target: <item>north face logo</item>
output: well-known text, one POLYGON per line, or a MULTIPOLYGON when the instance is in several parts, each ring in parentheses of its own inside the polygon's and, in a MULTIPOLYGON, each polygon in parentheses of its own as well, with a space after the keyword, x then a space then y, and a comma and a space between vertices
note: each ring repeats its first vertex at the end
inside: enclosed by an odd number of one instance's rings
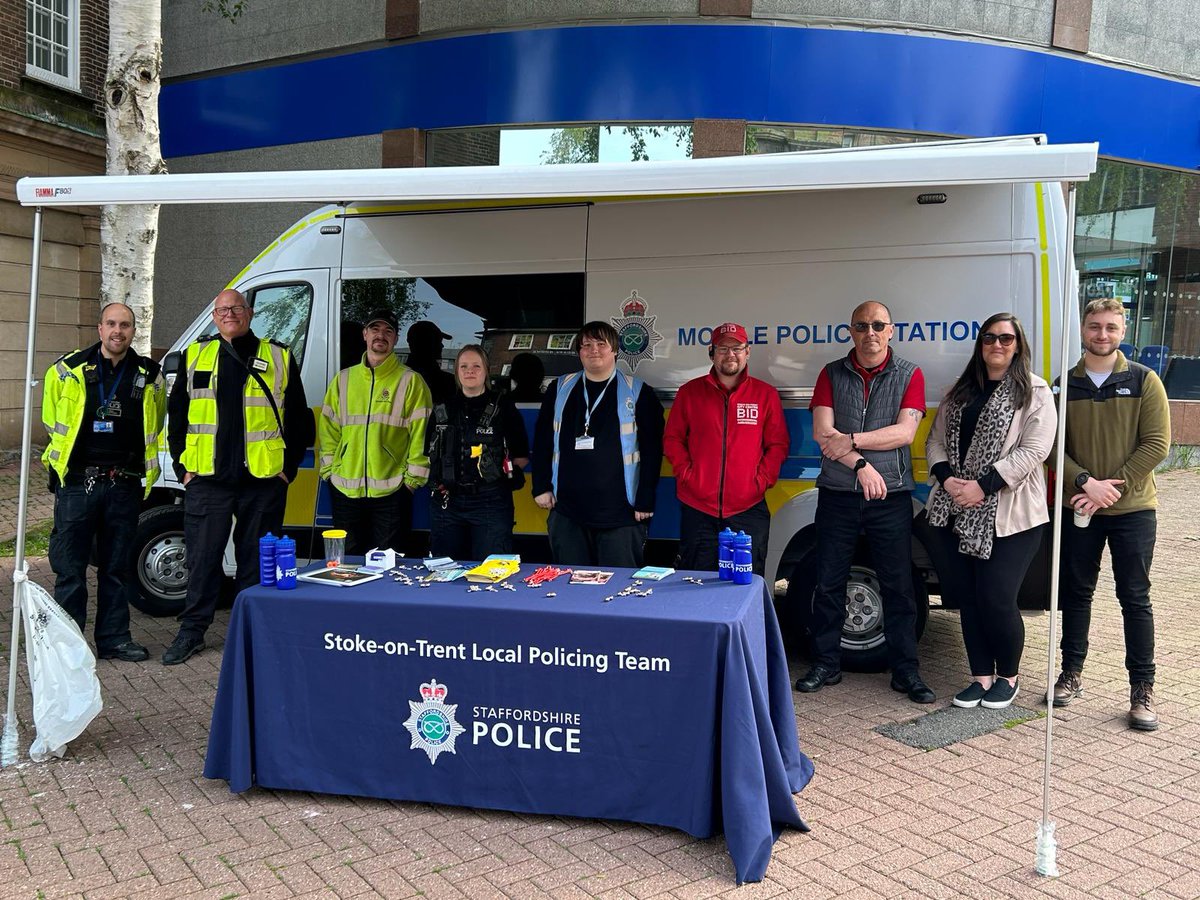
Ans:
POLYGON ((1116 395, 1129 396, 1132 392, 1130 388, 1124 387, 1120 387, 1115 390, 1116 395))
POLYGON ((759 405, 756 403, 738 403, 736 409, 737 424, 757 424, 759 416, 759 405))

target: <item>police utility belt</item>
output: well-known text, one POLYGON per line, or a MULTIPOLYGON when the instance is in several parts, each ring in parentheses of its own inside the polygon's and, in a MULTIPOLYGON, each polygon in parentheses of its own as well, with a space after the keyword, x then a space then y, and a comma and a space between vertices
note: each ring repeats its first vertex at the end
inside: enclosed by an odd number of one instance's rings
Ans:
POLYGON ((105 480, 115 484, 141 485, 142 475, 120 467, 103 467, 89 466, 80 471, 69 471, 64 481, 65 485, 78 486, 83 486, 87 493, 91 493, 98 481, 105 480))

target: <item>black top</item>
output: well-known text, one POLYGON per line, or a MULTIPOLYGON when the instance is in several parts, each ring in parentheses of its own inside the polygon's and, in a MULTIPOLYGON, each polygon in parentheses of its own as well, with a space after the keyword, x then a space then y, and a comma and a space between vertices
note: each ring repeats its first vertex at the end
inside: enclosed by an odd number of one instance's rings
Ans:
MULTIPOLYGON (((1001 382, 989 380, 985 384, 983 392, 975 396, 973 400, 962 409, 959 430, 959 465, 961 466, 968 451, 984 406, 1001 382)), ((997 471, 991 466, 977 481, 986 496, 996 493, 1007 485, 997 471)), ((932 467, 931 473, 942 483, 954 474, 949 462, 939 462, 932 467)))
MULTIPOLYGON (((626 498, 617 406, 618 391, 615 379, 604 390, 605 382, 593 382, 583 376, 574 385, 564 407, 559 440, 560 457, 558 487, 555 510, 586 527, 601 528, 620 527, 634 523, 633 511, 653 512, 662 459, 663 407, 651 388, 643 386, 636 403, 635 412, 640 458, 640 474, 634 504, 631 508, 626 498), (589 435, 594 438, 594 450, 575 450, 575 440, 584 433, 585 390, 589 406, 604 391, 590 422, 589 435)), ((553 420, 558 384, 554 381, 545 393, 535 428, 532 471, 534 496, 552 490, 553 420)))
MULTIPOLYGON (((216 370, 216 395, 218 426, 215 445, 214 480, 234 482, 252 478, 245 464, 245 423, 243 403, 246 379, 250 377, 248 369, 231 358, 225 348, 221 348, 216 370)), ((293 355, 289 355, 289 375, 281 410, 285 446, 283 471, 289 482, 293 480, 306 451, 315 442, 315 422, 306 400, 299 368, 293 355)), ((182 481, 186 470, 179 462, 185 448, 189 400, 187 371, 181 371, 177 376, 168 401, 168 441, 177 477, 182 481)), ((260 339, 251 330, 229 344, 242 360, 247 362, 256 355, 260 339)))
MULTIPOLYGON (((101 353, 98 343, 89 355, 84 370, 86 398, 80 429, 68 462, 68 472, 80 475, 86 467, 119 468, 132 473, 144 474, 143 402, 140 394, 136 401, 132 396, 139 373, 137 355, 130 350, 116 367, 101 353), (119 415, 107 414, 102 418, 97 415, 100 404, 102 386, 105 396, 111 395, 119 406, 119 415), (96 431, 96 421, 112 423, 112 430, 96 431)), ((142 384, 143 391, 150 386, 142 384)))
MULTIPOLYGON (((498 395, 488 390, 476 397, 467 397, 457 390, 447 408, 451 421, 456 423, 462 436, 460 450, 455 466, 455 480, 458 485, 479 485, 481 480, 478 468, 469 455, 470 446, 475 442, 476 427, 487 406, 494 398, 498 402, 491 426, 502 437, 510 459, 529 457, 529 443, 523 419, 508 395, 498 395)), ((437 434, 432 422, 427 427, 428 443, 437 434)), ((508 489, 506 483, 498 486, 508 489)))

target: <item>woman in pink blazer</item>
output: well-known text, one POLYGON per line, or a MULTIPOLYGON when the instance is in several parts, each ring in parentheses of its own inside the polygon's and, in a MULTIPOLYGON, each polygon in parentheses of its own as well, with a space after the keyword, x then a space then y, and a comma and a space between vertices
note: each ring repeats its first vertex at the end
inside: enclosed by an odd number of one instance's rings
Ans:
POLYGON ((928 548, 939 575, 943 596, 958 605, 972 681, 952 699, 956 707, 1006 708, 1018 694, 1020 661, 1024 644, 1024 627, 1017 601, 1019 588, 1041 541, 1043 528, 1049 520, 1044 463, 1053 445, 1057 415, 1048 383, 1031 372, 1030 350, 1018 317, 1006 312, 992 315, 981 326, 970 362, 941 403, 926 444, 927 460, 936 482, 926 507, 933 537, 928 548))

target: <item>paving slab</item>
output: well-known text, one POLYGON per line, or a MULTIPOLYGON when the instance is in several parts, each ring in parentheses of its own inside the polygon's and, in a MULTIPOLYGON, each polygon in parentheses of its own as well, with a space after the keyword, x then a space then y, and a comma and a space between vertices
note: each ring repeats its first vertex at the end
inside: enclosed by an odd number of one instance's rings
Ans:
MULTIPOLYGON (((1019 702, 1034 718, 1007 712, 1000 727, 972 736, 962 733, 938 749, 909 746, 877 732, 902 728, 930 712, 889 689, 887 675, 855 674, 815 695, 794 696, 801 745, 817 766, 812 784, 795 799, 812 832, 782 834, 764 883, 737 888, 722 838, 699 841, 670 828, 257 789, 238 795, 201 775, 228 613, 218 613, 207 650, 180 666, 163 668, 157 660, 174 635, 176 623, 133 613, 133 633, 153 654, 147 663, 98 662, 106 708, 61 760, 39 765, 25 760, 0 772, 0 898, 253 897, 637 898, 949 898, 1198 897, 1200 893, 1200 521, 1193 511, 1200 470, 1163 474, 1153 592, 1157 626, 1159 731, 1139 734, 1125 727, 1129 691, 1123 666, 1122 623, 1106 564, 1097 593, 1083 698, 1053 715, 1052 817, 1057 823, 1059 878, 1044 878, 1033 871, 1045 743, 1048 615, 1026 616, 1027 645, 1019 702)), ((923 676, 939 695, 938 710, 966 683, 966 662, 956 614, 934 610, 920 648, 923 676)), ((11 560, 0 561, 0 664, 7 673, 12 595, 11 560)), ((15 522, 15 471, 0 465, 0 522, 15 522)), ((32 737, 28 687, 22 661, 17 696, 23 751, 32 737)), ((32 525, 52 513, 34 469, 32 525)), ((31 576, 48 588, 54 581, 45 558, 30 558, 31 576)), ((807 668, 799 657, 790 660, 794 678, 807 668)))

